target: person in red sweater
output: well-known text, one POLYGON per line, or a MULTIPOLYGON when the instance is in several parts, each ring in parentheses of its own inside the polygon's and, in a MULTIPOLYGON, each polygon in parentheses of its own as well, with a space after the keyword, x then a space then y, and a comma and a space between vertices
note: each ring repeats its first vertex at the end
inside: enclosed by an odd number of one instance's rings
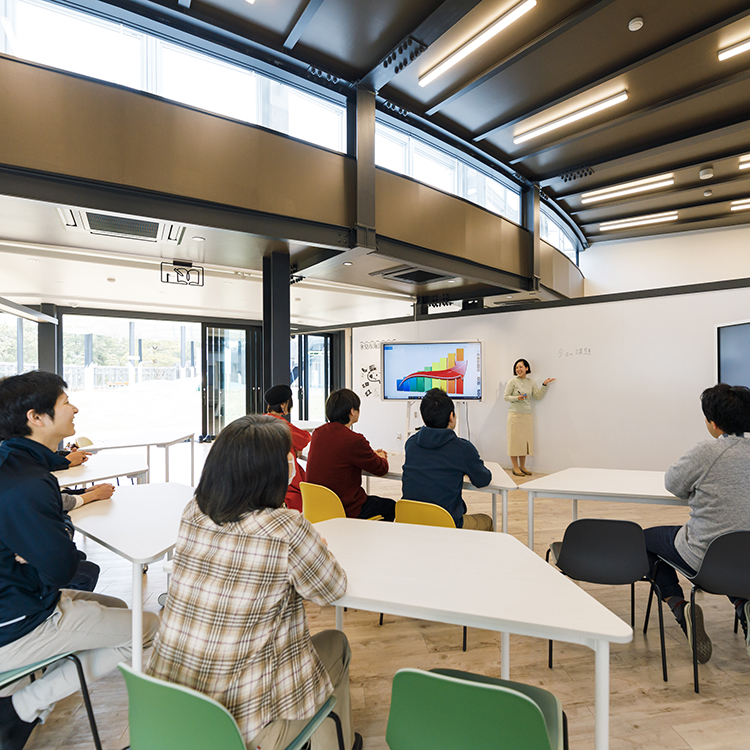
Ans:
POLYGON ((347 517, 354 518, 370 518, 379 514, 387 521, 393 521, 395 514, 395 500, 366 494, 362 486, 362 470, 377 476, 384 476, 388 470, 387 453, 383 450, 373 450, 364 436, 352 430, 360 415, 360 400, 356 393, 348 389, 341 389, 330 394, 326 404, 327 423, 314 431, 309 451, 307 469, 307 481, 327 487, 336 493, 342 501, 347 517))
POLYGON ((285 418, 291 411, 293 405, 292 390, 288 385, 279 384, 272 387, 265 392, 264 399, 267 405, 268 414, 288 422, 292 437, 292 448, 295 458, 296 473, 288 488, 285 498, 287 508, 302 512, 302 501, 299 487, 300 481, 306 481, 305 471, 299 464, 297 460, 303 449, 310 443, 311 437, 308 432, 295 426, 285 418))

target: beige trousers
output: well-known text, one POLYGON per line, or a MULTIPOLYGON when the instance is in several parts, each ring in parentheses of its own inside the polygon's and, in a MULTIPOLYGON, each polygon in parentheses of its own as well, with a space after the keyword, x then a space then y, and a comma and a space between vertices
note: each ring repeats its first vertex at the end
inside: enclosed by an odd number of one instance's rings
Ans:
POLYGON ((468 529, 488 531, 493 531, 492 518, 485 514, 465 514, 463 517, 463 529, 468 529))
MULTIPOLYGON (((58 605, 51 616, 28 634, 0 648, 0 670, 19 668, 63 653, 76 652, 82 664, 87 683, 96 679, 113 670, 120 661, 130 661, 132 654, 132 613, 124 602, 116 598, 82 591, 62 590, 58 605)), ((13 706, 19 717, 26 722, 31 722, 38 718, 43 722, 54 707, 54 703, 81 689, 75 665, 67 659, 52 665, 43 676, 14 693, 13 706)), ((145 648, 151 644, 159 628, 159 620, 156 614, 145 612, 143 616, 143 643, 145 648)))
MULTIPOLYGON (((351 658, 351 651, 345 634, 336 630, 327 630, 312 636, 313 645, 327 671, 334 688, 333 694, 337 700, 333 711, 339 716, 342 726, 345 748, 349 750, 353 746, 354 736, 352 725, 351 704, 349 682, 349 666, 351 658)), ((278 720, 270 723, 252 740, 247 744, 248 750, 278 750, 287 746, 304 728, 308 722, 304 720, 278 720)), ((311 738, 312 750, 339 750, 338 740, 334 720, 328 717, 311 738)))

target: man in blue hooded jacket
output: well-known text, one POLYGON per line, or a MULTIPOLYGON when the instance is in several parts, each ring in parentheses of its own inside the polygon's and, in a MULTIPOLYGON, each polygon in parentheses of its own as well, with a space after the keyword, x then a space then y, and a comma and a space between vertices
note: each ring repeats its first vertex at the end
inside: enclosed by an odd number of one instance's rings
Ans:
MULTIPOLYGON (((66 527, 59 484, 51 472, 66 467, 70 463, 55 452, 60 441, 75 433, 74 418, 78 410, 68 400, 63 379, 48 372, 30 372, 0 380, 0 493, 0 669, 11 670, 63 653, 77 652, 88 682, 112 670, 121 661, 128 661, 132 653, 131 612, 121 600, 93 593, 64 589, 76 573, 80 557, 66 527)), ((43 721, 58 701, 80 688, 74 663, 63 660, 50 667, 42 677, 0 700, 0 750, 21 750, 37 722, 43 721)), ((158 629, 158 617, 144 612, 144 646, 150 645, 158 629)))
POLYGON ((491 471, 485 467, 475 446, 469 441, 455 435, 456 418, 453 400, 441 389, 433 388, 424 395, 419 409, 425 426, 406 441, 402 481, 402 498, 440 505, 450 513, 458 528, 493 531, 492 520, 487 514, 466 514, 467 509, 462 497, 462 485, 466 474, 475 487, 486 487, 492 479, 491 471))

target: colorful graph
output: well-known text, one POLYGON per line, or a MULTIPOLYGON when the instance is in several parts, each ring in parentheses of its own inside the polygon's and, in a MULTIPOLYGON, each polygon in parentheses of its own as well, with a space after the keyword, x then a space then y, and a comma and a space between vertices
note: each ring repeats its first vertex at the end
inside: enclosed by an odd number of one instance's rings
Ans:
POLYGON ((464 348, 457 348, 455 352, 451 353, 419 371, 414 372, 401 379, 396 379, 396 387, 398 391, 423 393, 432 388, 439 388, 450 394, 464 394, 464 377, 466 373, 467 363, 464 358, 464 348))

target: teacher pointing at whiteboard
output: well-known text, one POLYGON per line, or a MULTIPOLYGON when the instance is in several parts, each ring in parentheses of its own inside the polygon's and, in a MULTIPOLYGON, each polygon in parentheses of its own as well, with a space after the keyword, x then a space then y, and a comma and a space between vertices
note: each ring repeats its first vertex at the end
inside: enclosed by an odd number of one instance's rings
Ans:
POLYGON ((510 403, 508 418, 507 435, 508 453, 512 462, 514 476, 529 476, 533 473, 525 468, 526 457, 534 454, 533 419, 531 411, 530 396, 540 401, 545 395, 549 384, 554 382, 555 378, 547 378, 540 387, 531 379, 526 376, 531 373, 531 368, 527 360, 518 358, 513 367, 515 377, 508 381, 504 393, 504 399, 510 403))

